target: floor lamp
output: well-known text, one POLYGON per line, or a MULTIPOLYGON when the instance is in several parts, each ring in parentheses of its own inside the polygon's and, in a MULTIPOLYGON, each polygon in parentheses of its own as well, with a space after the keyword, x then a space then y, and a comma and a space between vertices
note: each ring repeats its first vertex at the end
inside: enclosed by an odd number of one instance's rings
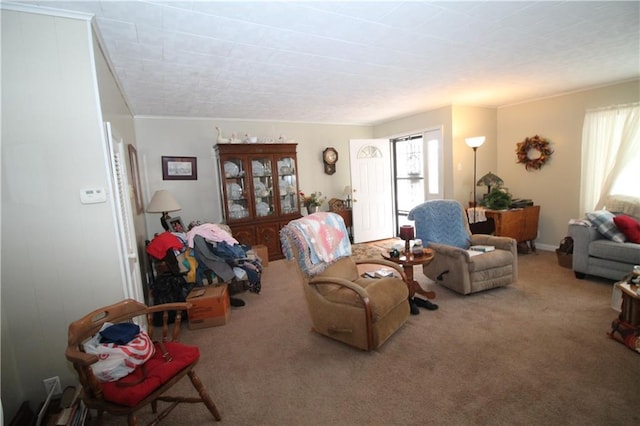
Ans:
POLYGON ((466 138, 465 141, 466 144, 473 149, 474 153, 474 160, 473 183, 473 222, 476 223, 476 206, 477 202, 476 189, 477 189, 476 180, 477 170, 476 172, 477 162, 477 150, 485 141, 485 136, 478 136, 474 137, 466 138))

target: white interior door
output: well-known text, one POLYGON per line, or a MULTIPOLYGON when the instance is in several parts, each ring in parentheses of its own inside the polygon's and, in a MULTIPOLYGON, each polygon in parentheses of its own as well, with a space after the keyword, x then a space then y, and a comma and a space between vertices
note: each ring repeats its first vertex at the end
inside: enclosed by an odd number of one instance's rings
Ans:
POLYGON ((355 243, 379 240, 393 237, 394 233, 393 226, 394 222, 391 169, 392 165, 390 141, 386 139, 359 139, 350 141, 349 147, 352 194, 353 202, 352 206, 353 220, 353 237, 355 243))
POLYGON ((145 304, 135 235, 130 192, 130 188, 126 167, 123 138, 113 132, 109 123, 105 123, 105 127, 112 175, 112 189, 114 193, 114 209, 120 254, 121 272, 124 297, 134 299, 145 304))

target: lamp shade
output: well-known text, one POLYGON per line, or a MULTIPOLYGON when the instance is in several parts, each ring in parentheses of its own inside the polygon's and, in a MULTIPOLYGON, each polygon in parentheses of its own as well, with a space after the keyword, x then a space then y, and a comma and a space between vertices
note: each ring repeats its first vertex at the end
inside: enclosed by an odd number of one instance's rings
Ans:
POLYGON ((478 136, 476 137, 470 137, 465 139, 465 143, 470 147, 473 148, 477 148, 481 146, 485 141, 486 137, 484 136, 478 136))
POLYGON ((400 235, 399 235, 401 239, 406 241, 414 239, 415 236, 414 231, 414 227, 410 225, 402 225, 400 228, 400 235))
POLYGON ((504 182, 501 178, 494 174, 490 172, 483 176, 477 181, 476 185, 481 186, 486 186, 490 188, 493 187, 498 187, 503 186, 504 182))
POLYGON ((176 211, 181 210, 181 207, 170 192, 167 190, 157 190, 154 194, 147 208, 147 213, 163 213, 176 211))

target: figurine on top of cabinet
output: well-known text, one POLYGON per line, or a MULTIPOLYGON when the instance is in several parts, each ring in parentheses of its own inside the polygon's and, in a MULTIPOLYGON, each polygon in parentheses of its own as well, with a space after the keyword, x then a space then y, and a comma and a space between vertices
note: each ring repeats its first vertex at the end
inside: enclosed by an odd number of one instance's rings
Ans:
POLYGON ((222 130, 217 126, 215 126, 215 128, 218 134, 217 139, 217 143, 229 143, 230 141, 230 139, 229 138, 225 138, 224 139, 222 130))
POLYGON ((235 132, 234 131, 231 135, 230 141, 228 142, 233 143, 242 143, 242 140, 238 138, 235 132))

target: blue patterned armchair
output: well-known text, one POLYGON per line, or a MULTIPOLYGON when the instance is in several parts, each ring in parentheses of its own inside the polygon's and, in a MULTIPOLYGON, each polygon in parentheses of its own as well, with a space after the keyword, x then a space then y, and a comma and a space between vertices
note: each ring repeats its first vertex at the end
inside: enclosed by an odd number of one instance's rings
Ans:
POLYGON ((429 200, 415 207, 409 212, 408 219, 415 221, 416 238, 422 239, 424 246, 435 250, 433 262, 423 266, 423 273, 432 280, 461 294, 468 294, 493 288, 505 286, 517 281, 517 244, 515 239, 481 234, 471 234, 463 206, 456 200, 429 200), (473 256, 467 251, 471 245, 488 245, 496 247, 494 251, 473 256))

